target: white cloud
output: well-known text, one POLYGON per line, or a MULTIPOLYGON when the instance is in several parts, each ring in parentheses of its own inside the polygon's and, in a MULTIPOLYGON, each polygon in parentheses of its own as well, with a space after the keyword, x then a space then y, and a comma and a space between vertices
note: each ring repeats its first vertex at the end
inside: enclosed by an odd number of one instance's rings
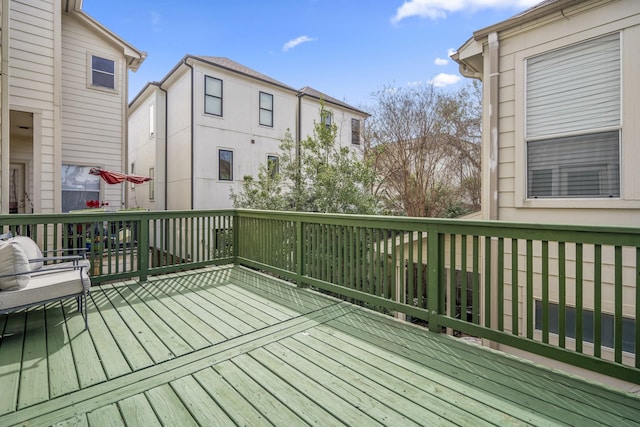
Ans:
POLYGON ((447 56, 450 57, 454 54, 457 53, 457 50, 452 48, 449 48, 447 52, 447 56))
POLYGON ((437 19, 446 18, 448 14, 466 10, 474 11, 492 8, 496 9, 501 8, 507 8, 523 10, 540 2, 540 0, 406 0, 397 10, 391 21, 396 23, 406 18, 417 16, 423 18, 437 19))
POLYGON ((444 66, 448 64, 450 60, 441 58, 436 58, 434 62, 436 66, 444 66))
POLYGON ((303 43, 313 41, 316 39, 312 38, 311 38, 305 35, 289 41, 285 43, 282 50, 287 51, 303 43))
POLYGON ((440 73, 432 79, 429 83, 436 87, 443 87, 451 85, 457 83, 462 78, 458 75, 454 74, 450 74, 440 73))

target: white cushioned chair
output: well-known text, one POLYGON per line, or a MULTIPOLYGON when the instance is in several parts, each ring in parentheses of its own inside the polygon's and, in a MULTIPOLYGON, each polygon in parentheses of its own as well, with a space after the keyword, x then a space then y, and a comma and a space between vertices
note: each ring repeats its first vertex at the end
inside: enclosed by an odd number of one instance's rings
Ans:
POLYGON ((91 283, 88 275, 90 263, 86 258, 84 249, 78 249, 47 251, 44 255, 33 240, 25 236, 13 236, 9 233, 0 236, 0 314, 50 302, 73 298, 77 299, 79 311, 83 314, 86 329, 88 328, 87 301, 91 283), (63 255, 72 251, 73 255, 63 255), (56 253, 64 254, 55 256, 56 253))

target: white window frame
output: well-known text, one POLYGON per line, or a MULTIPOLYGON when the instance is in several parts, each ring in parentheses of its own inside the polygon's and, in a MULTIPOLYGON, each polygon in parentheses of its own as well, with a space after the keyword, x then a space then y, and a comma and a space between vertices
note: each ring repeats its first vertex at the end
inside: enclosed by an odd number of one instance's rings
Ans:
POLYGON ((640 190, 631 178, 636 175, 630 172, 630 168, 636 168, 628 155, 637 152, 630 144, 630 133, 624 131, 632 118, 629 106, 632 101, 630 97, 625 97, 625 86, 635 86, 635 79, 629 73, 628 59, 633 47, 628 45, 625 31, 618 25, 610 25, 606 27, 596 27, 580 33, 580 37, 558 37, 548 41, 514 53, 513 85, 514 89, 513 106, 505 105, 514 111, 514 133, 504 135, 501 139, 501 152, 500 169, 511 159, 515 172, 509 176, 513 177, 512 189, 514 197, 512 206, 516 208, 565 209, 595 208, 602 209, 619 209, 640 208, 640 199, 636 195, 640 190), (526 122, 525 105, 526 87, 526 60, 530 57, 566 47, 568 38, 577 43, 606 35, 613 32, 620 32, 621 55, 622 59, 621 84, 622 89, 621 110, 622 123, 620 129, 620 198, 543 198, 531 199, 527 198, 527 157, 525 128, 526 122))
POLYGON ((115 58, 107 55, 91 52, 87 52, 87 87, 91 89, 114 93, 118 93, 119 81, 119 61, 115 58), (95 69, 96 72, 106 75, 113 75, 113 87, 103 86, 98 84, 94 84, 94 76, 93 59, 94 57, 113 62, 113 74, 103 70, 95 69))

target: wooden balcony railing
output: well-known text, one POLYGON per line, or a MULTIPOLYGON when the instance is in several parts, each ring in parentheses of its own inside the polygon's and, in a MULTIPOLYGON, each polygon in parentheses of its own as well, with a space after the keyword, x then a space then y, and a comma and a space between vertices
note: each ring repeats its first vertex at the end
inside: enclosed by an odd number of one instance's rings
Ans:
POLYGON ((640 228, 580 226, 298 213, 238 210, 99 213, 81 213, 57 215, 0 215, 0 231, 32 236, 42 248, 88 247, 93 261, 92 283, 135 277, 145 280, 150 275, 187 270, 211 264, 235 263, 266 271, 304 286, 309 286, 428 326, 431 331, 471 335, 640 384, 640 328, 636 319, 640 318, 640 228))

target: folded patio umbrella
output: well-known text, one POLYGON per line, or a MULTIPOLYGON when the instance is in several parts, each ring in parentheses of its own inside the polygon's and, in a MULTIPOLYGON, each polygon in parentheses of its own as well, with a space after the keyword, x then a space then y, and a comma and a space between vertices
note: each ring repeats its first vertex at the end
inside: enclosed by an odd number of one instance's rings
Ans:
POLYGON ((130 182, 134 184, 141 184, 148 181, 152 180, 152 178, 143 176, 133 175, 129 175, 117 172, 109 171, 97 168, 91 168, 89 172, 90 174, 100 176, 103 180, 109 184, 117 184, 126 181, 130 182))

